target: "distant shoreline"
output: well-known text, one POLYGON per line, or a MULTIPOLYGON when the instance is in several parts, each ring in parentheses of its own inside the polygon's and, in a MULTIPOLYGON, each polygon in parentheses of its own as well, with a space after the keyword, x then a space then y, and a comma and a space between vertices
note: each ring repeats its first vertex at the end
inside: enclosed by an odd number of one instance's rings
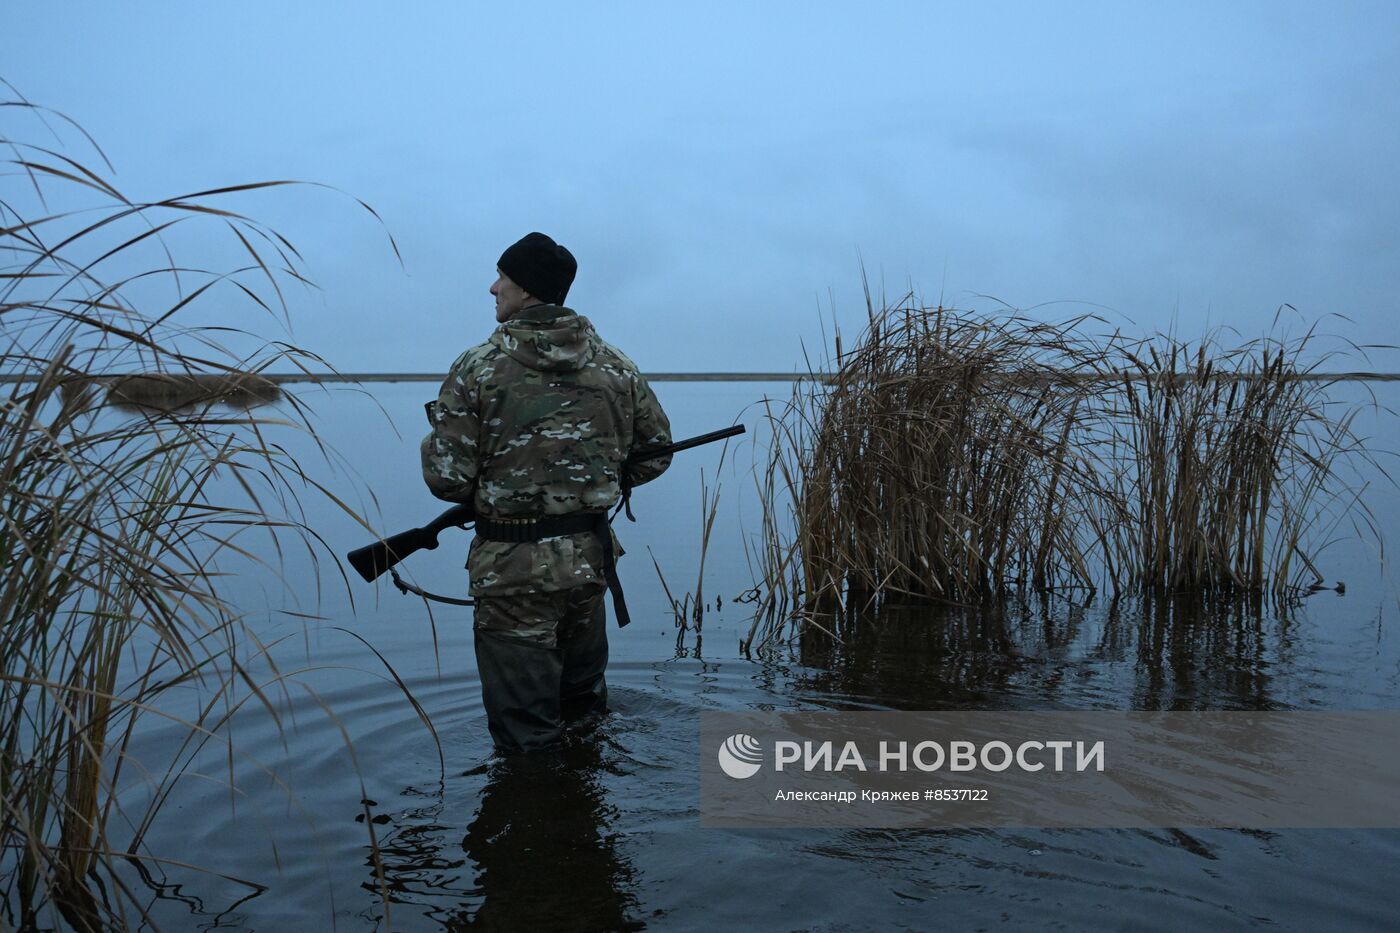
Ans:
MULTIPOLYGON (((446 373, 371 373, 315 374, 264 374, 264 377, 276 383, 319 382, 424 382, 441 383, 445 377, 446 373)), ((717 372, 713 373, 650 373, 644 374, 647 381, 658 382, 753 382, 796 381, 829 378, 827 374, 717 372)))
MULTIPOLYGON (((422 382, 441 383, 446 373, 415 373, 401 372, 379 373, 264 373, 256 373, 260 379, 276 384, 307 383, 371 383, 422 382)), ((817 380, 831 378, 827 373, 799 373, 716 372, 712 373, 648 373, 644 376, 652 382, 772 382, 817 380)), ((32 375, 0 374, 0 385, 36 381, 37 377, 32 375)), ((147 375, 139 373, 105 375, 93 377, 100 382, 147 375)))
MULTIPOLYGON (((275 384, 314 383, 440 383, 445 377, 444 373, 399 373, 258 373, 259 378, 275 384)), ((790 382, 831 380, 833 373, 707 372, 657 372, 643 374, 650 382, 790 382)), ((1400 381, 1400 372, 1319 372, 1295 374, 1292 379, 1310 382, 1349 381, 1400 381)), ((13 384, 37 381, 34 375, 0 374, 0 384, 13 384)), ((1144 374, 1133 372, 1086 378, 1139 380, 1144 374)), ((1216 379, 1227 380, 1248 378, 1255 374, 1222 372, 1215 375, 1216 379)), ((105 375, 93 378, 99 381, 135 377, 141 373, 105 375)))

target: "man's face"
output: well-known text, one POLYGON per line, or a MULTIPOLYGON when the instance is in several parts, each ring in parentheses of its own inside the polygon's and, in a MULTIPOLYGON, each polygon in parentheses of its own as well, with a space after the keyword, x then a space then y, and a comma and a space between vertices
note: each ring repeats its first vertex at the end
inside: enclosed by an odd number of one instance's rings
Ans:
POLYGON ((530 298, 527 292, 498 269, 498 279, 491 285, 490 292, 495 298, 496 310, 496 322, 504 323, 522 309, 530 298))

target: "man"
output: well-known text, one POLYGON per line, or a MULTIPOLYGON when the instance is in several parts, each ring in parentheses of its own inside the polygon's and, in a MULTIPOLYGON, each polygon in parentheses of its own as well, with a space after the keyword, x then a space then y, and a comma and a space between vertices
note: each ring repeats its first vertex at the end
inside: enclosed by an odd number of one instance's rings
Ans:
POLYGON ((475 609, 475 647, 490 731, 499 753, 510 754, 553 746, 561 740, 565 721, 606 710, 605 668, 608 659, 603 592, 612 586, 620 625, 627 622, 612 562, 620 551, 606 517, 626 489, 657 477, 669 466, 669 456, 623 466, 632 452, 671 443, 668 419, 635 364, 600 338, 589 321, 563 305, 578 266, 568 250, 536 231, 506 249, 498 263, 498 278, 491 287, 499 325, 488 340, 458 357, 428 412, 432 430, 420 445, 424 478, 435 497, 474 504, 479 519, 467 563, 475 609))

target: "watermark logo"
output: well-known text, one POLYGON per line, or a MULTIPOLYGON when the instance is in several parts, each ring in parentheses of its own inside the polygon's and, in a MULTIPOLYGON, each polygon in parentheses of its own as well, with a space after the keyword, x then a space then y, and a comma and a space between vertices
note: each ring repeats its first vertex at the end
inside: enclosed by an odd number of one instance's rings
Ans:
POLYGON ((761 769, 762 749, 760 743, 749 734, 737 733, 729 736, 720 747, 718 754, 718 760, 721 768, 726 775, 735 779, 745 779, 753 776, 761 769))
POLYGON ((1053 711, 836 711, 784 710, 700 713, 700 824, 715 827, 968 827, 1143 828, 1171 826, 1289 828, 1400 828, 1400 710, 1163 712, 1107 710, 1053 711))

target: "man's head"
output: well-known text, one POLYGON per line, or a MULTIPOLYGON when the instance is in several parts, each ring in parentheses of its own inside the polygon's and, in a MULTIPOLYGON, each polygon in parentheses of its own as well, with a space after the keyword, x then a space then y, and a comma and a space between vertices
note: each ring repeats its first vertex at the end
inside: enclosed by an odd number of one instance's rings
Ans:
POLYGON ((533 231, 506 249, 497 264, 499 277, 489 290, 496 300, 496 320, 503 323, 522 309, 537 303, 563 304, 576 273, 577 262, 569 251, 544 234, 533 231))

